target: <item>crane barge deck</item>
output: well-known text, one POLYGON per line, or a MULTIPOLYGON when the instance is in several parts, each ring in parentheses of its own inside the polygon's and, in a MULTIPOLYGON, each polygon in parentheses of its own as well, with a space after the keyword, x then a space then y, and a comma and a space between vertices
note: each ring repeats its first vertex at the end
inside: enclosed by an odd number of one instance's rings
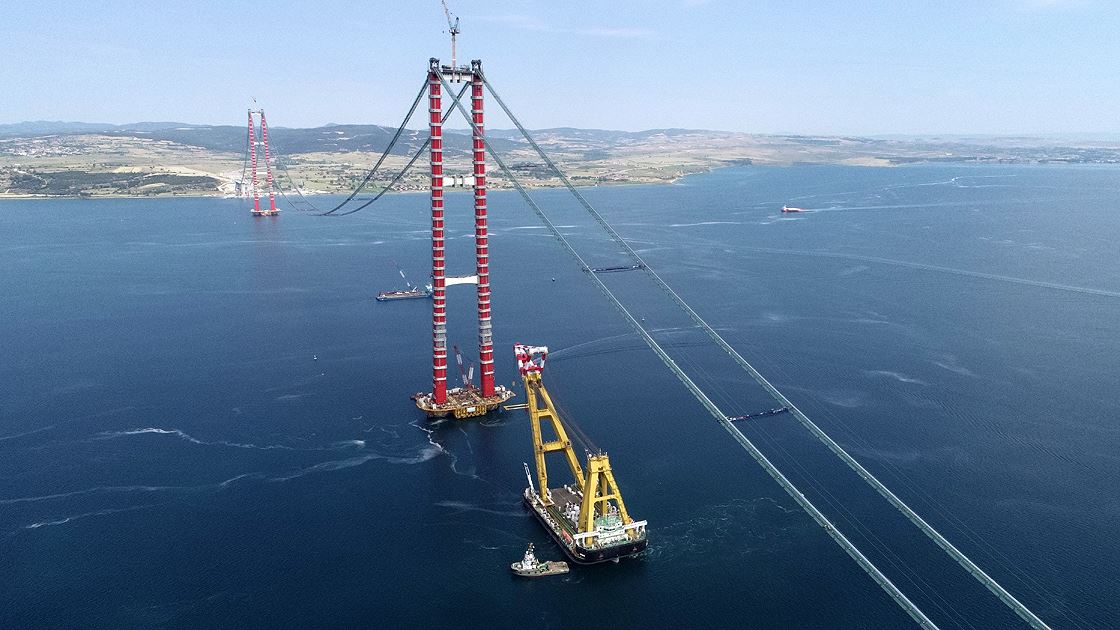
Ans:
POLYGON ((593 564, 635 555, 648 548, 647 521, 635 521, 628 513, 606 453, 587 454, 587 473, 583 471, 563 423, 540 379, 548 348, 517 344, 514 349, 525 386, 533 440, 539 492, 535 485, 527 463, 523 465, 529 486, 522 492, 525 504, 570 559, 577 564, 593 564), (550 452, 563 452, 573 476, 573 483, 553 488, 549 486, 545 455, 550 452), (549 422, 555 439, 546 442, 542 432, 542 421, 549 422))

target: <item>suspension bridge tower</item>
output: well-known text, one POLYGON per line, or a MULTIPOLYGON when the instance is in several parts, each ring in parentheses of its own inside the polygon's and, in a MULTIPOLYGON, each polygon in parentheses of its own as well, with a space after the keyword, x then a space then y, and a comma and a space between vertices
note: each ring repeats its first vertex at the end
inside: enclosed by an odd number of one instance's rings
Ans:
POLYGON ((248 109, 248 140, 250 183, 246 196, 252 196, 253 200, 252 216, 275 216, 279 214, 275 201, 272 170, 266 117, 263 109, 248 109), (263 146, 263 150, 269 206, 266 210, 261 210, 258 169, 258 146, 263 146), (260 118, 260 141, 257 140, 255 115, 260 118))
POLYGON ((432 270, 433 390, 429 393, 417 393, 413 397, 418 407, 430 417, 453 416, 460 419, 487 414, 515 395, 512 391, 495 383, 491 312, 491 298, 488 241, 486 151, 484 139, 483 80, 481 62, 474 59, 469 66, 442 65, 433 57, 429 62, 428 81, 432 270), (449 389, 447 385, 447 288, 457 285, 474 285, 476 289, 479 347, 480 383, 477 387, 464 376, 462 386, 449 389), (466 186, 469 181, 473 190, 475 238, 475 274, 448 277, 445 266, 445 208, 444 187, 466 186), (471 116, 473 123, 472 168, 469 175, 461 176, 445 173, 444 166, 442 87, 445 83, 460 83, 469 82, 471 94, 471 116))

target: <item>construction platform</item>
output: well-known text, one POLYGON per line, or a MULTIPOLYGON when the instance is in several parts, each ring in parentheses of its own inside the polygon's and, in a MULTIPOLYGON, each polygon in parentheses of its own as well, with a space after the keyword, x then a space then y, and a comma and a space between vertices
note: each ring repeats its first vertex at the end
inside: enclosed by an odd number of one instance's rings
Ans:
POLYGON ((551 503, 546 503, 530 488, 526 488, 523 498, 525 503, 571 560, 578 564, 592 564, 609 561, 617 562, 620 558, 635 555, 647 548, 646 521, 623 523, 616 512, 610 512, 595 519, 595 529, 588 533, 581 533, 577 522, 584 493, 570 486, 550 489, 551 503))
POLYGON ((496 409, 502 404, 515 396, 513 391, 499 385, 495 387, 495 395, 485 398, 477 387, 465 387, 455 388, 448 391, 446 402, 439 404, 434 401, 431 393, 418 393, 411 396, 418 408, 425 412, 429 418, 438 418, 452 416, 457 419, 464 419, 484 415, 496 409))

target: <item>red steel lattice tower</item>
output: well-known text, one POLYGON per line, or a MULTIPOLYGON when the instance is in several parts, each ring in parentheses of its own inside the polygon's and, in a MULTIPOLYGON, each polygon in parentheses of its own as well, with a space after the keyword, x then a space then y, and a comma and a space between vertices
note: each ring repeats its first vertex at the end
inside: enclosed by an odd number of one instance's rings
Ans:
POLYGON ((259 110, 261 122, 261 133, 264 149, 265 162, 269 201, 269 209, 267 214, 271 215, 275 215, 279 212, 276 206, 273 185, 273 173, 271 167, 270 149, 269 144, 268 128, 264 110, 259 110))
POLYGON ((271 158, 269 144, 267 123, 263 109, 254 110, 248 109, 248 140, 250 156, 251 186, 251 192, 254 202, 251 212, 252 216, 275 216, 280 213, 276 206, 273 186, 274 182, 271 166, 271 158), (260 197, 259 182, 255 115, 260 115, 260 135, 263 146, 269 201, 269 207, 266 211, 260 208, 260 197))
MULTIPOLYGON (((458 419, 487 414, 515 395, 511 390, 495 384, 492 330, 487 205, 486 147, 484 136, 483 92, 485 87, 480 61, 472 61, 469 67, 442 66, 433 57, 428 73, 430 180, 432 235, 432 326, 433 388, 430 394, 421 392, 413 396, 419 408, 432 417, 453 415, 458 419), (447 288, 461 284, 475 284, 476 288, 481 382, 479 388, 466 381, 462 387, 449 388, 447 384, 447 288), (469 82, 471 93, 470 119, 473 124, 470 176, 448 175, 445 169, 442 101, 444 81, 469 82), (446 275, 445 188, 468 185, 473 189, 475 240, 475 273, 471 275, 446 275)), ((450 98, 459 99, 455 94, 446 94, 450 98)))
POLYGON ((255 128, 254 111, 250 109, 248 112, 248 140, 251 159, 250 169, 251 173, 251 190, 254 201, 254 205, 252 213, 255 217, 261 215, 259 199, 257 157, 255 135, 255 128))
POLYGON ((484 138, 483 85, 480 61, 474 59, 471 63, 471 114, 474 122, 473 141, 473 159, 476 257, 477 291, 477 306, 479 325, 480 374, 482 395, 486 397, 495 395, 491 310, 491 295, 489 277, 489 264, 487 208, 486 152, 484 138))
POLYGON ((433 343, 433 387, 432 400, 439 406, 447 403, 446 371, 447 357, 444 216, 443 181, 443 158, 441 81, 437 62, 433 61, 433 67, 429 72, 430 181, 432 236, 432 241, 433 343))

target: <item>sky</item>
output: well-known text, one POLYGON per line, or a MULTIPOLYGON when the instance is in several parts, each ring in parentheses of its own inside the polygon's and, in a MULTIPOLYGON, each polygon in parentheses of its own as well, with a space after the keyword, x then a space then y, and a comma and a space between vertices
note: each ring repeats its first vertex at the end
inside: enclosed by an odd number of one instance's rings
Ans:
MULTIPOLYGON (((528 128, 563 126, 631 130, 672 127, 767 133, 882 135, 1120 133, 1120 2, 1109 0, 844 0, 838 1, 660 0, 447 0, 460 21, 459 60, 481 58, 489 81, 528 128)), ((236 0, 55 2, 4 0, 0 5, 0 123, 45 120, 121 123, 155 121, 241 125, 253 98, 267 110, 271 126, 308 127, 331 123, 398 124, 423 83, 429 57, 450 58, 448 27, 438 0, 257 2, 236 0)), ((508 126, 508 121, 492 117, 488 126, 508 126)))

